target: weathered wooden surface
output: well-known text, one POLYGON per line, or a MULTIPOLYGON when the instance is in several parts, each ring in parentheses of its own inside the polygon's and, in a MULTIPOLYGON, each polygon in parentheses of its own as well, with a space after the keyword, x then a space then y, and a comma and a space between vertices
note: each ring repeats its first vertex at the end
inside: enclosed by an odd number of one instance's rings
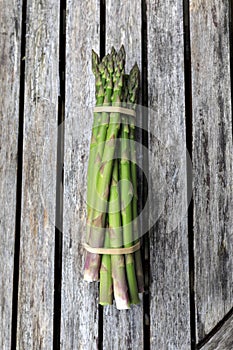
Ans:
POLYGON ((150 341, 151 349, 159 349, 186 350, 190 348, 189 301, 188 239, 188 232, 186 212, 187 208, 186 168, 185 114, 184 79, 183 1, 171 0, 160 2, 151 0, 147 2, 148 6, 148 103, 149 109, 149 148, 150 152, 149 159, 149 171, 151 178, 149 186, 150 202, 150 218, 152 223, 155 218, 153 213, 157 204, 161 212, 161 215, 150 235, 150 267, 151 273, 150 296, 150 327, 151 336, 150 341))
POLYGON ((54 259, 55 224, 56 178, 57 130, 57 106, 59 90, 58 60, 59 38, 59 6, 57 1, 47 0, 39 2, 27 0, 27 18, 25 68, 25 93, 24 118, 23 167, 22 198, 21 233, 19 277, 18 311, 17 349, 52 349, 53 339, 54 259))
MULTIPOLYGON (((190 350, 190 325, 187 210, 185 94, 192 93, 193 143, 193 167, 195 291, 197 344, 204 350, 230 350, 233 346, 232 335, 233 323, 232 315, 206 344, 205 337, 232 307, 233 187, 232 132, 229 32, 229 1, 190 0, 190 20, 192 91, 184 90, 183 0, 143 0, 147 7, 149 115, 149 194, 151 227, 159 216, 150 234, 150 349, 190 350)), ((57 130, 59 83, 59 3, 54 0, 27 0, 25 78, 22 202, 20 245, 17 339, 17 349, 52 349, 54 334, 54 265, 56 190, 57 160, 57 135, 64 135, 57 130)), ((100 0, 90 0, 77 5, 75 0, 67 0, 66 29, 66 49, 65 123, 60 127, 65 130, 64 147, 64 187, 61 308, 61 349, 144 349, 143 305, 136 306, 128 311, 117 311, 114 306, 105 308, 101 320, 98 305, 98 283, 83 282, 83 269, 85 254, 81 244, 85 240, 86 224, 86 177, 94 104, 94 78, 91 71, 91 48, 99 52, 100 36, 100 0), (98 339, 103 337, 103 345, 98 339)), ((11 347, 12 306, 18 140, 21 22, 22 0, 1 0, 0 5, 1 89, 0 100, 0 181, 1 205, 0 228, 0 347, 5 350, 11 347)), ((124 43, 127 53, 127 71, 136 60, 141 66, 141 2, 107 0, 106 5, 106 52, 114 45, 118 48, 124 43)))
MULTIPOLYGON (((106 2, 106 53, 109 52, 113 45, 118 50, 123 43, 126 50, 126 72, 127 74, 130 70, 136 61, 140 68, 141 62, 141 5, 138 1, 133 2, 121 0, 110 0, 106 2)), ((133 348, 143 349, 143 304, 141 304, 133 307, 129 310, 117 310, 115 305, 104 308, 103 319, 103 349, 126 349, 133 348)))
POLYGON ((0 88, 0 195, 1 199, 0 220, 0 300, 0 349, 9 349, 11 342, 12 301, 13 280, 14 258, 15 221, 16 207, 17 164, 18 131, 19 117, 19 99, 20 77, 20 58, 21 36, 21 1, 10 0, 10 1, 0 1, 0 45, 1 49, 0 56, 0 79, 1 83, 0 88))
POLYGON ((229 39, 229 29, 228 25, 229 17, 228 1, 213 1, 190 1, 191 36, 192 78, 193 129, 193 179, 195 254, 195 288, 196 310, 197 341, 202 340, 232 307, 233 261, 232 249, 233 245, 233 191, 232 128, 230 68, 229 39))
POLYGON ((227 320, 217 333, 200 349, 205 350, 229 350, 233 348, 233 336, 232 338, 233 330, 233 316, 231 316, 229 320, 227 320))
POLYGON ((65 116, 64 185, 63 246, 62 288, 61 343, 63 349, 97 349, 98 345, 98 283, 88 283, 83 280, 83 273, 85 252, 81 244, 85 241, 86 227, 86 189, 87 167, 93 117, 91 111, 95 101, 95 90, 94 77, 91 70, 91 50, 99 51, 99 1, 93 0, 83 2, 81 6, 77 6, 77 2, 73 0, 67 2, 66 50, 66 93, 65 116))

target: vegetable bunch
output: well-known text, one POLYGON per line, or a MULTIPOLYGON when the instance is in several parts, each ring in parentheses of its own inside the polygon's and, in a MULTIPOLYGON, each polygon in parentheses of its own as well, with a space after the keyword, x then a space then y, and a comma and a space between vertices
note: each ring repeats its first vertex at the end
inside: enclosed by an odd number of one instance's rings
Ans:
MULTIPOLYGON (((87 191, 87 232, 86 240, 90 247, 120 248, 129 247, 138 242, 137 212, 137 182, 135 136, 135 117, 115 111, 107 112, 94 112, 94 120, 93 125, 88 168, 87 191)), ((114 298, 118 309, 128 309, 131 304, 136 304, 140 302, 138 293, 143 292, 144 286, 140 249, 133 253, 113 255, 107 254, 98 254, 87 252, 84 270, 84 279, 89 282, 100 280, 100 289, 99 304, 104 305, 112 304, 114 298)), ((123 45, 118 52, 113 48, 101 61, 96 53, 92 50, 92 69, 95 77, 96 97, 96 106, 118 106, 135 110, 137 101, 139 82, 139 69, 136 63, 132 68, 129 75, 125 74, 125 50, 123 45)))

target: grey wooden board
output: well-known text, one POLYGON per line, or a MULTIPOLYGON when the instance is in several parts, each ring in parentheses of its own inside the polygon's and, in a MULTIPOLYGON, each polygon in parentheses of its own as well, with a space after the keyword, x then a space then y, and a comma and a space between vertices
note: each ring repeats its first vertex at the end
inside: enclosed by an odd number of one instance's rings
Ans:
POLYGON ((59 76, 58 72, 59 54, 59 6, 56 0, 47 0, 40 2, 27 0, 27 18, 26 35, 25 76, 24 125, 22 199, 21 230, 19 278, 18 311, 17 338, 17 349, 52 349, 53 343, 53 310, 54 288, 54 252, 55 230, 56 174, 57 134, 57 106, 59 91, 59 76))
POLYGON ((230 75, 229 30, 229 1, 223 1, 213 0, 211 1, 191 1, 190 6, 191 35, 192 75, 193 133, 193 187, 194 209, 195 292, 196 312, 197 341, 202 340, 233 306, 232 300, 233 296, 233 253, 233 177, 232 146, 232 125, 230 75))
POLYGON ((67 3, 66 50, 66 87, 64 161, 64 201, 63 230, 62 287, 61 332, 61 349, 97 349, 98 339, 98 282, 89 283, 83 280, 85 253, 81 243, 85 241, 86 227, 86 190, 87 168, 93 116, 92 111, 95 101, 95 89, 94 78, 91 68, 91 50, 99 51, 99 1, 93 0, 83 2, 81 6, 77 6, 77 2, 73 0, 67 3))
POLYGON ((183 10, 183 1, 179 0, 156 1, 150 0, 147 4, 148 28, 148 88, 149 122, 149 172, 151 176, 149 180, 150 220, 150 226, 156 222, 150 234, 150 269, 151 273, 150 294, 150 311, 151 349, 186 350, 190 348, 189 281, 188 250, 187 205, 185 119, 184 76, 183 10), (159 219, 156 223, 157 216, 159 219))
POLYGON ((17 163, 18 130, 19 106, 20 67, 21 29, 21 1, 10 0, 10 1, 0 1, 0 45, 1 49, 0 58, 0 79, 1 83, 0 88, 0 182, 0 201, 1 205, 0 214, 0 294, 0 348, 4 350, 10 348, 11 336, 12 306, 13 277, 14 259, 15 218, 16 208, 17 163))
MULTIPOLYGON (((126 51, 126 73, 128 73, 136 61, 140 68, 141 62, 141 3, 136 1, 112 0, 108 0, 106 3, 106 53, 110 51, 111 47, 113 46, 118 50, 123 43, 126 51)), ((143 306, 141 301, 141 305, 132 306, 130 310, 117 310, 114 302, 113 306, 104 307, 103 322, 103 349, 132 349, 136 348, 141 349, 143 348, 143 306)))
POLYGON ((200 349, 204 350, 229 350, 233 348, 233 335, 232 337, 233 331, 233 316, 231 316, 229 320, 227 320, 217 333, 200 349))

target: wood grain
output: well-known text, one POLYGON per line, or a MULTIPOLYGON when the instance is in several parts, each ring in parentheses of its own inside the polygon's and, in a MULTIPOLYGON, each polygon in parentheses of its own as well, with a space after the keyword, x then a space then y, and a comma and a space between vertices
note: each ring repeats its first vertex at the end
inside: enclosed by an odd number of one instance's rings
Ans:
POLYGON ((184 80, 184 53, 183 30, 183 1, 179 0, 156 1, 150 0, 147 4, 148 26, 148 91, 149 119, 149 172, 150 176, 149 183, 150 226, 154 225, 150 235, 150 269, 151 273, 150 292, 150 331, 151 335, 150 342, 151 349, 159 349, 186 350, 190 348, 189 301, 188 237, 187 214, 186 153, 184 80), (156 217, 160 218, 156 223, 156 217))
POLYGON ((232 149, 232 125, 231 102, 230 64, 229 41, 229 1, 222 1, 213 0, 209 1, 191 1, 190 6, 191 35, 192 76, 193 124, 193 179, 195 255, 195 285, 197 341, 202 340, 232 307, 233 277, 232 273, 233 265, 233 256, 232 252, 233 242, 233 172, 232 149))
POLYGON ((233 348, 233 336, 232 338, 233 330, 233 316, 231 316, 229 320, 227 320, 217 333, 200 349, 204 350, 228 350, 233 348))
POLYGON ((73 0, 68 0, 67 5, 66 50, 66 86, 64 160, 64 198, 62 274, 62 299, 61 322, 61 344, 63 349, 97 349, 98 345, 98 283, 89 283, 83 280, 85 253, 81 243, 85 241, 86 227, 86 190, 87 168, 93 116, 92 111, 95 101, 95 85, 91 67, 91 50, 99 51, 99 1, 93 0, 83 2, 81 6, 77 6, 77 2, 73 0))
POLYGON ((56 180, 57 130, 57 106, 59 90, 59 76, 58 72, 59 52, 59 6, 57 1, 53 0, 35 1, 27 0, 27 18, 25 68, 24 134, 23 149, 22 213, 21 218, 21 230, 18 308, 17 349, 52 349, 53 343, 53 316, 54 282, 54 252, 55 230, 56 180))
MULTIPOLYGON (((149 156, 150 253, 150 321, 150 349, 190 350, 190 326, 187 206, 187 174, 184 73, 183 0, 145 0, 148 23, 149 156)), ((229 0, 190 0, 191 69, 192 77, 194 240, 196 325, 197 343, 203 344, 205 337, 222 319, 232 307, 233 263, 233 165, 229 30, 229 0)), ((55 218, 56 214, 57 128, 59 85, 59 27, 60 5, 56 0, 27 1, 25 76, 22 205, 21 221, 17 340, 17 349, 53 349, 55 218)), ((73 0, 67 0, 66 27, 66 93, 64 131, 64 182, 61 321, 61 349, 144 349, 143 303, 126 311, 116 310, 115 305, 103 309, 103 329, 99 329, 98 283, 83 282, 84 251, 82 247, 86 230, 86 188, 87 168, 93 116, 92 109, 95 103, 94 92, 94 78, 91 71, 91 49, 99 51, 100 37, 100 0, 89 0, 79 5, 73 0), (103 335, 103 345, 99 340, 99 330, 103 335)), ((4 350, 11 348, 12 300, 13 284, 19 108, 22 0, 1 0, 0 5, 0 67, 0 181, 1 203, 0 228, 0 348, 4 350)), ((127 55, 127 72, 136 60, 141 67, 141 1, 107 0, 106 5, 106 52, 114 45, 118 49, 124 43, 127 55)), ((233 346, 232 336, 233 322, 232 315, 211 339, 200 348, 206 350, 230 350, 233 346)), ((140 149, 139 164, 144 150, 140 149)))
MULTIPOLYGON (((119 0, 116 1, 110 0, 106 2, 106 53, 110 51, 112 45, 118 50, 122 44, 125 46, 126 54, 126 73, 128 73, 136 61, 140 68, 141 62, 141 6, 140 2, 136 2, 119 0)), ((115 305, 104 308, 103 321, 103 349, 126 349, 143 348, 143 307, 142 303, 133 307, 129 310, 117 310, 115 305)))
POLYGON ((12 303, 14 256, 15 221, 16 207, 17 164, 18 131, 19 117, 19 100, 20 78, 21 20, 21 1, 11 0, 9 1, 0 1, 0 45, 1 49, 0 58, 0 79, 1 83, 0 90, 0 184, 1 201, 0 218, 0 287, 0 349, 10 349, 11 339, 12 303))

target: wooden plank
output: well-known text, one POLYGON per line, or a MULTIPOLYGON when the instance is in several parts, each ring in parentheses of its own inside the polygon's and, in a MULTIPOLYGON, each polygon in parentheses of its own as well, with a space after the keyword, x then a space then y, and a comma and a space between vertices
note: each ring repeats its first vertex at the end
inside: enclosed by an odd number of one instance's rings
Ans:
POLYGON ((17 164, 18 127, 19 119, 19 103, 21 39, 21 8, 22 4, 21 1, 11 0, 9 1, 1 1, 0 6, 0 45, 1 49, 0 60, 1 64, 0 75, 1 86, 0 87, 0 187, 1 198, 0 233, 1 238, 0 243, 0 339, 0 349, 10 349, 11 343, 12 302, 13 282, 14 256, 15 221, 16 207, 17 164))
POLYGON ((151 349, 188 349, 190 345, 189 286, 188 251, 187 204, 186 163, 185 110, 184 83, 184 53, 183 30, 183 0, 171 0, 161 1, 151 0, 147 2, 148 26, 148 95, 149 117, 149 173, 151 177, 149 182, 150 226, 160 217, 150 234, 150 269, 151 273, 150 292, 150 315, 151 349))
POLYGON ((192 69, 193 132, 193 187, 194 209, 195 284, 197 341, 202 340, 232 307, 233 259, 232 249, 233 245, 233 185, 232 132, 231 95, 229 38, 229 1, 222 1, 213 0, 209 1, 191 1, 190 8, 192 69))
POLYGON ((95 0, 87 1, 78 6, 76 0, 71 0, 67 3, 66 52, 66 94, 65 117, 64 184, 63 246, 62 287, 61 342, 63 349, 97 349, 98 345, 98 283, 88 283, 83 280, 83 272, 85 256, 86 255, 81 243, 85 241, 86 227, 86 183, 88 158, 93 117, 91 108, 95 102, 95 85, 91 67, 91 50, 99 51, 99 1, 95 0))
POLYGON ((233 348, 233 336, 232 338, 233 330, 233 316, 232 316, 227 320, 216 334, 200 349, 204 350, 228 350, 233 348))
MULTIPOLYGON (((140 2, 136 2, 119 0, 116 1, 110 0, 106 2, 106 52, 110 52, 112 45, 118 50, 123 43, 126 51, 126 72, 128 73, 136 61, 140 68, 141 64, 141 6, 140 2)), ((114 302, 114 306, 104 307, 103 320, 103 349, 129 349, 134 348, 143 349, 143 304, 132 306, 130 310, 117 310, 114 302)))
POLYGON ((21 233, 19 284, 18 309, 17 349, 52 349, 53 343, 53 310, 54 288, 54 252, 55 230, 56 180, 57 132, 57 106, 59 90, 59 76, 58 72, 59 52, 59 3, 55 0, 45 0, 39 2, 27 0, 27 21, 25 67, 25 96, 23 162, 21 233))

